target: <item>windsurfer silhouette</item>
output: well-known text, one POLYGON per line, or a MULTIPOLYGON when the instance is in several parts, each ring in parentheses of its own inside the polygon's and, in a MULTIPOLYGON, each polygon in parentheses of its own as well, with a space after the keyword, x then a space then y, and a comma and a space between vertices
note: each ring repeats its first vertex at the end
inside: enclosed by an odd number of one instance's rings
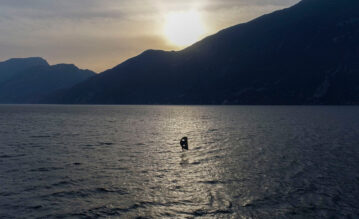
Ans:
POLYGON ((188 146, 188 138, 187 137, 183 137, 180 142, 180 144, 182 148, 182 150, 188 150, 189 149, 188 146))

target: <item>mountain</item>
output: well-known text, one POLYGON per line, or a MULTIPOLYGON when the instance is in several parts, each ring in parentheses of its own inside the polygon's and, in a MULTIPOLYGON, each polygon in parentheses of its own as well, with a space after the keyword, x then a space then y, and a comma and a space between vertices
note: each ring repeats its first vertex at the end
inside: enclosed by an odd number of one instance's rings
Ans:
POLYGON ((0 83, 10 79, 11 77, 15 77, 17 73, 20 73, 25 70, 32 67, 39 66, 49 66, 49 65, 46 60, 43 59, 38 57, 34 57, 30 58, 15 58, 2 62, 0 62, 0 83))
POLYGON ((304 0, 292 7, 263 16, 247 23, 237 25, 221 31, 181 51, 171 52, 149 50, 115 67, 85 81, 64 92, 59 94, 53 99, 47 99, 47 102, 85 104, 359 104, 359 0, 304 0))
POLYGON ((69 64, 62 64, 50 66, 47 61, 41 58, 27 58, 23 59, 11 59, 4 62, 0 62, 0 103, 36 103, 41 99, 54 92, 61 89, 66 89, 95 75, 95 73, 88 70, 79 70, 76 66, 69 64))

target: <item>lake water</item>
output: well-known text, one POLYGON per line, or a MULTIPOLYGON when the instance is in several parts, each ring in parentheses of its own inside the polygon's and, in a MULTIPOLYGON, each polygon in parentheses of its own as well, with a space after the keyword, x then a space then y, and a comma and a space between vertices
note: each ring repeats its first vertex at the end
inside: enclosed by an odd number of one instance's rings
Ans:
POLYGON ((130 218, 278 218, 359 217, 359 107, 232 106, 92 106, 0 105, 0 218, 50 218, 54 217, 83 218, 113 217, 130 218), (188 136, 190 150, 183 152, 178 141, 184 136, 188 136))

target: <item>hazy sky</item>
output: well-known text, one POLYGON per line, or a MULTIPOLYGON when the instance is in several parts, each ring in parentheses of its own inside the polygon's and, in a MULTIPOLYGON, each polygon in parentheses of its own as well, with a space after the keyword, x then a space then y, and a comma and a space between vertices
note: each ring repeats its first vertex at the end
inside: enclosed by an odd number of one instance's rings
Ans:
POLYGON ((300 1, 298 0, 0 0, 0 61, 14 57, 40 56, 48 60, 51 64, 62 63, 73 63, 82 68, 87 68, 99 72, 114 66, 129 58, 134 56, 147 49, 177 50, 182 48, 171 43, 164 33, 164 28, 168 14, 185 12, 194 10, 200 15, 206 35, 210 35, 224 28, 240 23, 245 22, 258 16, 278 9, 288 7, 300 1))

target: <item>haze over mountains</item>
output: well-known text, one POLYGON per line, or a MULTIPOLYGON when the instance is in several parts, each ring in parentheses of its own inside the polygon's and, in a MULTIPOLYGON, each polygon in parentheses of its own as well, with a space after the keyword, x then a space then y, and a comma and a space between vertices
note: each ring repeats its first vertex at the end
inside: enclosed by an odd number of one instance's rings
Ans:
MULTIPOLYGON (((231 27, 205 39, 181 51, 171 52, 149 50, 113 68, 79 83, 71 88, 57 92, 41 101, 44 103, 89 104, 359 104, 359 0, 304 0, 291 8, 265 15, 250 22, 231 27)), ((7 88, 15 85, 9 84, 7 88)), ((12 95, 12 91, 7 94, 12 95)))
POLYGON ((79 70, 76 66, 69 64, 61 64, 50 66, 45 59, 34 57, 36 58, 12 59, 0 63, 0 103, 37 103, 48 95, 55 91, 62 89, 70 88, 76 84, 89 78, 95 75, 94 72, 87 70, 79 70))

